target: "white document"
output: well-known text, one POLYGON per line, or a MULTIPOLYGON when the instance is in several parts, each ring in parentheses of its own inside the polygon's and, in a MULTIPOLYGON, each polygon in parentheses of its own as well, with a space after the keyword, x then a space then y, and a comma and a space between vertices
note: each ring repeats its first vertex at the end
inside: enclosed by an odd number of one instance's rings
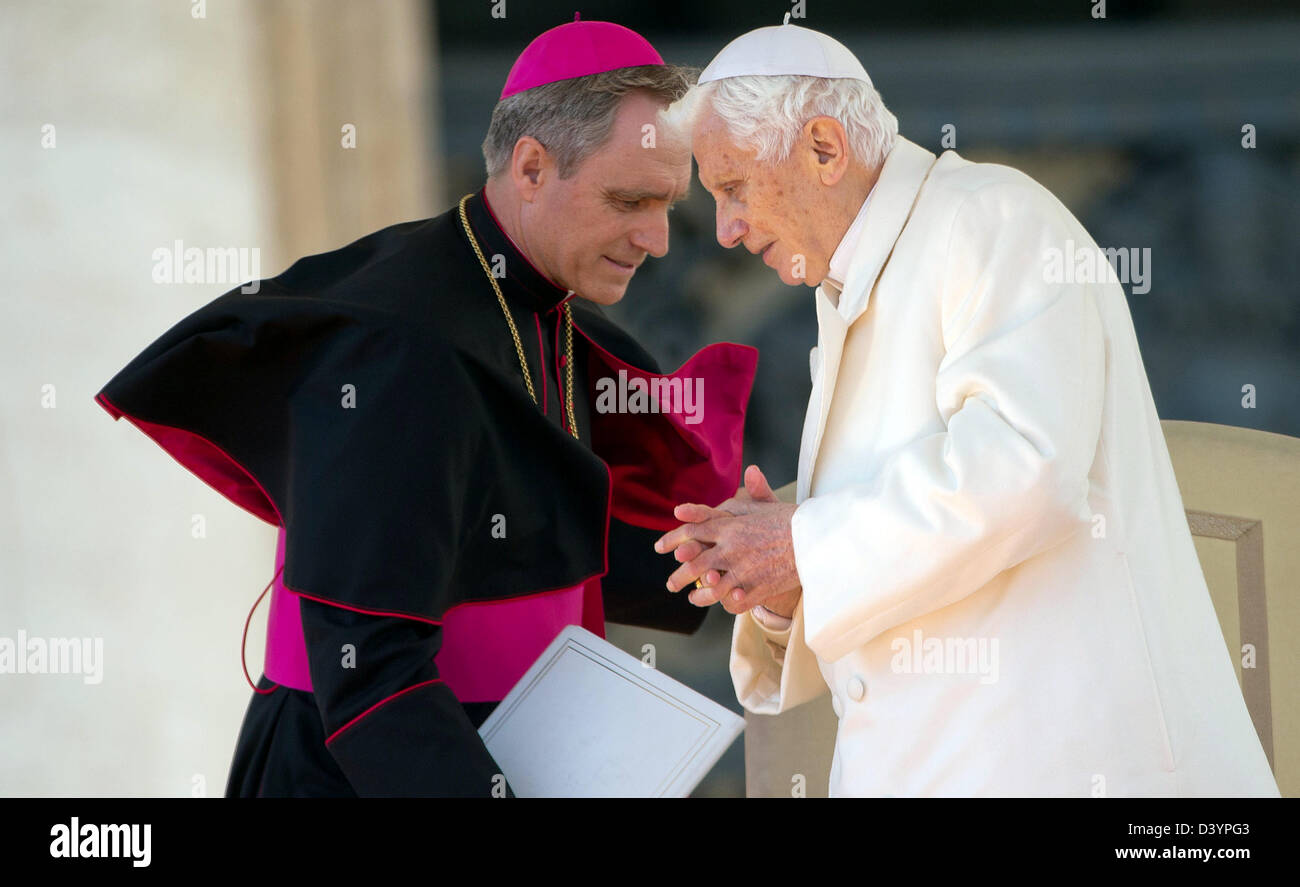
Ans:
POLYGON ((581 627, 569 625, 555 639, 478 730, 517 797, 687 797, 744 728, 743 718, 633 657, 581 627))

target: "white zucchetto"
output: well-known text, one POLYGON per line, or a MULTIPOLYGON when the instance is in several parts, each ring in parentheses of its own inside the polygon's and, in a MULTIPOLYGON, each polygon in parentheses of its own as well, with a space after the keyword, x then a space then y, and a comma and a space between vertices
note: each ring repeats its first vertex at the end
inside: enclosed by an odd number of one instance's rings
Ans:
POLYGON ((861 63, 847 47, 825 34, 796 25, 785 24, 756 29, 740 36, 725 46, 699 76, 700 84, 731 77, 757 75, 798 75, 825 78, 847 78, 872 83, 861 63))

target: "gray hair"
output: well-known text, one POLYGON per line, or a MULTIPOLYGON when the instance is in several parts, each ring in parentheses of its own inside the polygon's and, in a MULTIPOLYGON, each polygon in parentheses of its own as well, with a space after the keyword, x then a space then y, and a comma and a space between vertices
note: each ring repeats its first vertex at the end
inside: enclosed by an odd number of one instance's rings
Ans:
POLYGON ((608 140, 619 105, 626 95, 635 91, 645 91, 667 106, 681 98, 695 78, 697 70, 668 65, 650 65, 632 67, 550 83, 519 92, 499 101, 495 107, 482 149, 489 179, 507 169, 518 139, 528 136, 537 140, 556 158, 560 178, 569 178, 585 160, 608 140))
POLYGON ((733 140, 754 150, 759 161, 774 164, 787 160, 805 122, 817 116, 836 118, 844 127, 854 160, 873 168, 881 165, 893 146, 898 133, 897 118, 886 107, 874 85, 857 79, 785 75, 751 75, 726 78, 694 86, 666 114, 674 127, 690 129, 707 109, 711 109, 724 123, 733 140))

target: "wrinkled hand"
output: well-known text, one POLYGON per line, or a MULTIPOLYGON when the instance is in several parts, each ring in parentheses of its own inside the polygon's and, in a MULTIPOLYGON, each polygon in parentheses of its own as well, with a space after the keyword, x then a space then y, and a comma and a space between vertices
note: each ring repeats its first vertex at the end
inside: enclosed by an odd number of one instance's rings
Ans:
POLYGON ((790 524, 796 506, 778 501, 758 466, 749 466, 745 476, 745 489, 716 508, 690 503, 677 506, 673 515, 686 523, 657 540, 654 548, 661 553, 672 551, 682 565, 668 578, 667 589, 676 592, 702 578, 704 587, 690 591, 689 600, 698 607, 720 602, 729 613, 742 613, 759 604, 768 604, 773 611, 788 616, 793 610, 801 590, 795 565, 790 524))

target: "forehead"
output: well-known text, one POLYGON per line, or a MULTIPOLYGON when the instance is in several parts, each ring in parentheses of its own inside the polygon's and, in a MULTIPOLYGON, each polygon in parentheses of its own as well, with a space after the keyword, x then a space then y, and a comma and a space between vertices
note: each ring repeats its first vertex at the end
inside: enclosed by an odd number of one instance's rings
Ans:
POLYGON ((753 163, 755 155, 753 151, 736 144, 723 120, 710 111, 697 123, 693 131, 692 148, 699 167, 701 180, 707 186, 711 185, 710 177, 743 168, 753 163))
POLYGON ((619 106, 609 138, 601 148, 590 156, 580 171, 623 182, 639 182, 667 184, 678 190, 690 181, 690 146, 679 140, 668 137, 657 117, 661 105, 650 96, 642 93, 632 93, 625 97, 619 106))

